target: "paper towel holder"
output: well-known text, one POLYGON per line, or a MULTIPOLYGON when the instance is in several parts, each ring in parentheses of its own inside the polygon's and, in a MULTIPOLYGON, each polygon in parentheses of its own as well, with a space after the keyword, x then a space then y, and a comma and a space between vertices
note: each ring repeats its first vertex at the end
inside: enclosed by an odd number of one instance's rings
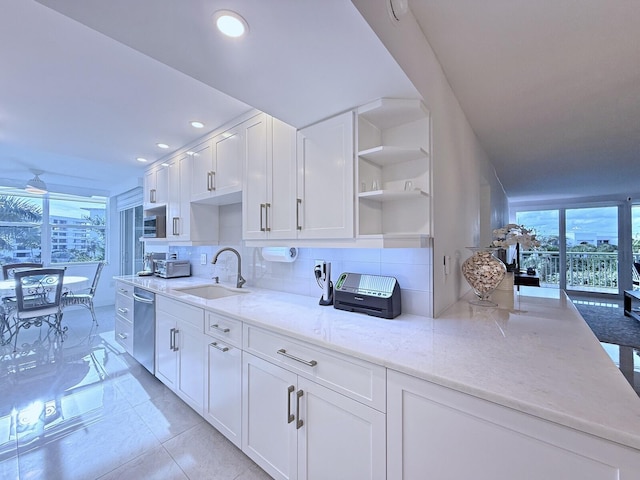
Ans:
POLYGON ((264 260, 275 262, 285 262, 289 263, 295 261, 298 255, 298 249, 295 247, 263 247, 261 252, 264 260))

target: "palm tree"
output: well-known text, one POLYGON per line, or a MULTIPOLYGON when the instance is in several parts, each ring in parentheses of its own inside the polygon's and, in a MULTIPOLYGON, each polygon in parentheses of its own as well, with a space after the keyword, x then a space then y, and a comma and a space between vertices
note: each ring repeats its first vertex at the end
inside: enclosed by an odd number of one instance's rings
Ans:
MULTIPOLYGON (((26 199, 9 195, 0 195, 0 222, 39 223, 42 221, 42 207, 29 201, 26 199)), ((8 250, 13 251, 17 243, 33 247, 34 242, 37 248, 40 244, 39 234, 35 239, 32 228, 28 227, 12 226, 0 227, 0 250, 8 250)))

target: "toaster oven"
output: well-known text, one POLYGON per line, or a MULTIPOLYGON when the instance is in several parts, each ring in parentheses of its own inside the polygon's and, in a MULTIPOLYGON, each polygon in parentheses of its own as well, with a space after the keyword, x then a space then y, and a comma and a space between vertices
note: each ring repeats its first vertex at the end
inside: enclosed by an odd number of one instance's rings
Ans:
POLYGON ((164 260, 155 260, 154 274, 159 277, 164 278, 186 277, 191 275, 190 266, 190 262, 187 260, 168 259, 164 260))

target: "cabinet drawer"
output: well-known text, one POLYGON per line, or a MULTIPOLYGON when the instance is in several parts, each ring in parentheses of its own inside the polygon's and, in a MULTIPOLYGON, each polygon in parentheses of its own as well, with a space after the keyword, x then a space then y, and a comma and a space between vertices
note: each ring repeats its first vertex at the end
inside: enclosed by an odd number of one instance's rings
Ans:
POLYGON ((133 325, 129 322, 128 322, 117 316, 116 315, 115 326, 115 340, 124 348, 127 353, 132 354, 133 346, 133 325))
POLYGON ((161 295, 156 295, 156 312, 162 312, 178 319, 182 322, 185 322, 199 329, 200 332, 203 332, 204 322, 203 323, 204 313, 203 309, 181 302, 170 299, 161 295))
POLYGON ((122 282, 117 282, 116 285, 116 293, 124 296, 132 298, 134 287, 130 285, 126 284, 122 282))
POLYGON ((313 380, 318 383, 383 412, 386 408, 386 371, 384 367, 377 365, 300 341, 256 327, 244 324, 244 350, 313 380))
POLYGON ((211 336, 221 339, 230 344, 241 349, 242 343, 242 323, 241 321, 211 312, 206 311, 205 314, 205 333, 211 336))
POLYGON ((129 297, 119 292, 116 295, 115 308, 117 316, 131 323, 133 320, 133 306, 134 302, 132 297, 129 297))

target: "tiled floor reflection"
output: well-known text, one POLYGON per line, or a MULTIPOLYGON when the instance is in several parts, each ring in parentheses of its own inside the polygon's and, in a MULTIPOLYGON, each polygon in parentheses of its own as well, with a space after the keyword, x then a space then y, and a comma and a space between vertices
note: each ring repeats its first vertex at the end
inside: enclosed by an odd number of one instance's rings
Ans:
POLYGON ((100 327, 93 327, 89 313, 85 309, 68 310, 63 321, 69 326, 68 335, 63 343, 45 327, 21 331, 18 338, 18 351, 13 353, 13 345, 0 347, 0 479, 83 479, 230 479, 270 479, 265 473, 176 396, 126 354, 114 340, 113 325, 114 310, 112 306, 98 309, 100 327))

